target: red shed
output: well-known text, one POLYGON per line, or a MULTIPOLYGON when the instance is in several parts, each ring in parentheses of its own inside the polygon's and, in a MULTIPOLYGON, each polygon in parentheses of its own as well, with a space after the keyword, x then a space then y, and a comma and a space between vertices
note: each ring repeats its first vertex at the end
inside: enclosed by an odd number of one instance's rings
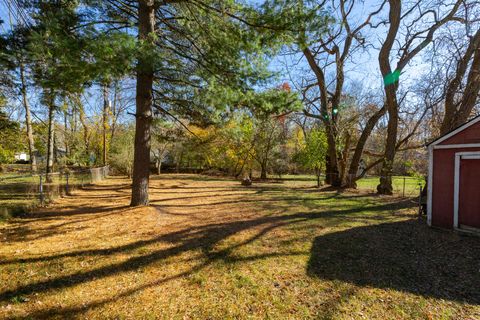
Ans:
POLYGON ((429 225, 438 227, 480 232, 480 115, 456 129, 432 142, 428 146, 429 157, 428 188, 427 219, 429 225))

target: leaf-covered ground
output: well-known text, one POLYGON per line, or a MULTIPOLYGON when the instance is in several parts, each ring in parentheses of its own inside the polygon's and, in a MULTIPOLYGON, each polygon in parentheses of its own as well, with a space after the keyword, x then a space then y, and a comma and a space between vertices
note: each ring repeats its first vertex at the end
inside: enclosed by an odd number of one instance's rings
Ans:
POLYGON ((358 192, 339 192, 309 188, 310 181, 304 185, 285 183, 256 184, 249 188, 242 187, 238 182, 187 175, 162 175, 151 182, 151 206, 147 208, 129 208, 129 181, 117 177, 76 192, 73 196, 59 199, 54 205, 23 218, 14 219, 0 226, 0 318, 163 319, 242 319, 252 318, 293 319, 315 318, 326 319, 480 319, 480 238, 433 230, 417 219, 414 200, 384 197, 358 192))

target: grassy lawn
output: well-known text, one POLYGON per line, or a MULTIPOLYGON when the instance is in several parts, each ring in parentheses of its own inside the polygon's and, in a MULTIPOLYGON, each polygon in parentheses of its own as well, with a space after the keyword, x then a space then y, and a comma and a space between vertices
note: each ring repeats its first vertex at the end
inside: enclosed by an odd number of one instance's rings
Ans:
MULTIPOLYGON (((425 182, 423 178, 412 177, 408 176, 394 176, 392 180, 393 188, 395 194, 403 196, 404 189, 405 191, 405 196, 410 197, 415 197, 419 195, 420 188, 419 185, 424 186, 425 182)), ((357 181, 357 189, 372 192, 376 192, 376 188, 379 183, 379 177, 375 177, 365 177, 357 181)), ((303 183, 309 181, 314 185, 316 181, 316 176, 312 175, 303 175, 283 175, 281 179, 292 182, 297 181, 300 183, 303 183)))
MULTIPOLYGON (((29 211, 40 204, 40 195, 39 191, 40 177, 37 175, 10 174, 6 174, 0 175, 0 222, 11 217, 13 215, 24 213, 29 211)), ((64 175, 60 176, 56 174, 52 176, 52 181, 48 183, 45 181, 45 177, 42 177, 44 194, 44 201, 48 202, 50 199, 54 199, 66 193, 66 187, 65 189, 66 180, 64 175)), ((91 176, 87 173, 77 173, 69 175, 69 190, 73 190, 84 184, 90 183, 91 176)))
MULTIPOLYGON (((39 187, 39 177, 30 175, 9 173, 7 174, 0 174, 0 222, 17 214, 27 212, 40 204, 39 187)), ((394 194, 409 197, 414 197, 419 195, 419 183, 425 183, 417 178, 395 176, 393 180, 394 194)), ((53 179, 51 183, 46 183, 43 177, 44 190, 46 194, 44 200, 54 199, 65 194, 65 176, 53 175, 53 179)), ((313 175, 284 175, 280 180, 292 187, 299 186, 316 186, 316 177, 313 175)), ((70 190, 72 190, 90 182, 91 176, 87 173, 70 174, 69 180, 70 190)), ((379 177, 367 177, 358 181, 358 189, 363 191, 376 192, 376 187, 379 182, 379 177)), ((222 180, 222 178, 205 176, 190 176, 189 179, 204 181, 209 181, 222 180)))
POLYGON ((38 179, 29 175, 13 174, 4 174, 0 176, 0 222, 4 219, 16 214, 21 213, 38 204, 39 200, 38 195, 38 179))
MULTIPOLYGON (((410 197, 418 196, 420 191, 420 184, 422 187, 425 185, 425 181, 423 178, 409 177, 397 176, 392 177, 392 182, 394 193, 399 195, 403 195, 403 190, 405 190, 405 196, 412 196, 410 197)), ((379 177, 366 177, 361 179, 357 182, 358 188, 364 190, 368 190, 376 192, 376 188, 379 183, 379 177)))
POLYGON ((0 318, 167 319, 480 319, 480 238, 459 236, 452 233, 433 230, 417 219, 414 200, 376 196, 365 191, 339 192, 311 188, 311 181, 286 181, 282 183, 256 183, 248 189, 229 179, 207 179, 190 175, 164 175, 151 181, 151 207, 128 208, 130 182, 126 179, 112 178, 82 190, 26 217, 13 219, 0 226, 0 318))

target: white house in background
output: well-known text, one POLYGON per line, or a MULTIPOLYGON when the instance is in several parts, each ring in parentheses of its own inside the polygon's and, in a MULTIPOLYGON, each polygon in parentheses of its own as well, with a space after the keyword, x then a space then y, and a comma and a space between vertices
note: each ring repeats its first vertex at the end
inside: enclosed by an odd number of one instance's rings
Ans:
POLYGON ((29 161, 29 157, 28 153, 24 152, 17 152, 19 153, 15 153, 14 157, 16 161, 29 161))

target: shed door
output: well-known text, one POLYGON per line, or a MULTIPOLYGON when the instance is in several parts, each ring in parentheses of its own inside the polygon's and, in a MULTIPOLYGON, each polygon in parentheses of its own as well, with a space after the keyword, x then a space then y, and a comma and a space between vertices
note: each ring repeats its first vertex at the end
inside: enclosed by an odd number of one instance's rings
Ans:
POLYGON ((461 159, 460 164, 459 195, 458 212, 459 226, 480 229, 480 159, 461 159))

